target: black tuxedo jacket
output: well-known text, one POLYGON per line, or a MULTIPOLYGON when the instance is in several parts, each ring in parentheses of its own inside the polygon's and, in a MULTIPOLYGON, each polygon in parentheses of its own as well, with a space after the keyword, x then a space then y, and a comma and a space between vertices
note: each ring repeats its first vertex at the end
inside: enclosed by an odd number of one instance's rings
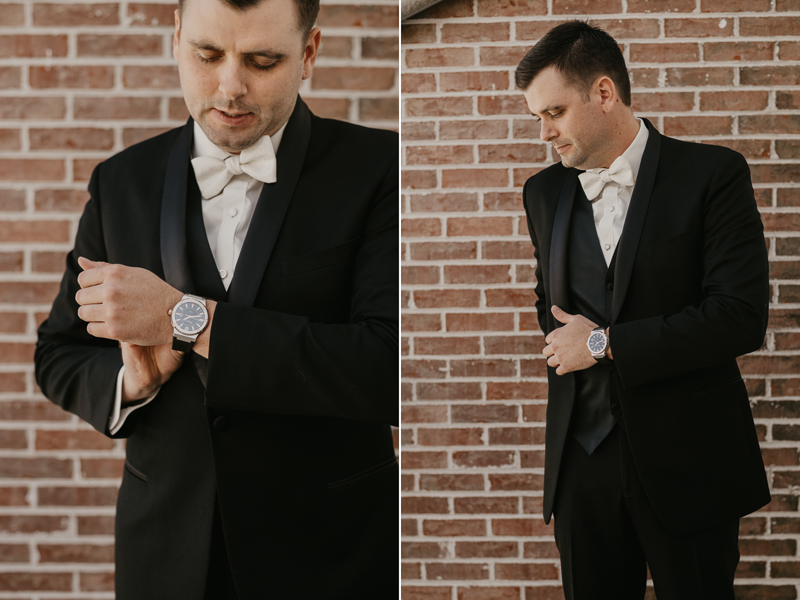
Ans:
POLYGON ((278 182, 264 186, 226 296, 206 240, 189 248, 186 229, 197 225, 186 213, 198 214, 199 198, 189 161, 193 133, 192 122, 121 152, 97 167, 90 182, 90 195, 50 318, 41 325, 35 359, 37 380, 46 396, 106 434, 121 356, 116 342, 92 338, 77 316, 77 256, 149 269, 183 292, 213 289, 220 300, 215 313, 207 363, 187 359, 150 404, 132 413, 117 437, 128 437, 125 469, 117 506, 116 586, 118 599, 203 599, 214 506, 217 494, 230 565, 240 599, 288 598, 311 599, 397 598, 397 468, 390 427, 398 417, 398 230, 398 147, 396 134, 314 117, 299 98, 278 150, 278 182))
MULTIPOLYGON (((654 509, 666 527, 678 535, 698 531, 754 511, 769 501, 768 485, 746 391, 735 358, 762 346, 768 318, 768 263, 762 224, 755 202, 747 163, 741 155, 722 147, 683 142, 660 135, 648 121, 649 136, 617 250, 613 286, 612 314, 609 335, 614 360, 611 372, 612 410, 621 416, 641 482, 654 509)), ((587 201, 578 179, 579 171, 557 163, 528 179, 524 191, 524 203, 536 258, 536 306, 541 329, 547 334, 559 325, 549 312, 552 304, 568 308, 567 240, 573 203, 587 201)), ((550 521, 564 444, 568 431, 575 390, 574 374, 559 376, 548 366, 549 396, 547 415, 544 494, 544 517, 550 521)))

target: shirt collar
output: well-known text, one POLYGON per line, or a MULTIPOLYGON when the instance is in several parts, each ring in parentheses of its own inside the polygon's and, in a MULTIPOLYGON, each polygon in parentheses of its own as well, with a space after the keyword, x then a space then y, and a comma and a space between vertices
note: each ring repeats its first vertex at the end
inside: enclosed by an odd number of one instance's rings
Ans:
MULTIPOLYGON (((194 139, 192 154, 192 158, 204 156, 209 156, 223 160, 232 155, 221 149, 212 143, 195 120, 193 125, 194 139)), ((288 121, 273 135, 270 137, 276 156, 278 151, 279 145, 288 121)))

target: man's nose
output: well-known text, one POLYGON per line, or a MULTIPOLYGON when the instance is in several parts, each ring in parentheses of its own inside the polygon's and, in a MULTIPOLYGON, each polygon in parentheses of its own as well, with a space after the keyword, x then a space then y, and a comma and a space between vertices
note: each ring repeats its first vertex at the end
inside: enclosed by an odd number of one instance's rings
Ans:
POLYGON ((247 93, 247 87, 245 77, 244 67, 238 64, 233 60, 228 60, 223 67, 220 74, 219 90, 227 100, 236 100, 247 93))
POLYGON ((553 139, 557 138, 557 131, 545 121, 543 119, 540 123, 540 137, 543 141, 548 142, 553 139))

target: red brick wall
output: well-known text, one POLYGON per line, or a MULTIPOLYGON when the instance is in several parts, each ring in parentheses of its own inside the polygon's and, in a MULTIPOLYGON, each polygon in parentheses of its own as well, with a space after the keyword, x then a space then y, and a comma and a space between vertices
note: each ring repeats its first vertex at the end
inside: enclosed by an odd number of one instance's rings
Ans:
POLYGON ((569 18, 590 16, 621 43, 633 77, 634 109, 667 135, 733 147, 748 158, 769 244, 772 294, 770 329, 763 349, 740 360, 750 393, 775 500, 768 507, 742 521, 737 597, 750 600, 798 598, 800 580, 798 490, 800 483, 800 101, 800 2, 793 0, 446 0, 402 24, 403 248, 404 361, 402 453, 403 477, 403 600, 545 600, 561 598, 557 549, 541 517, 546 384, 542 337, 533 308, 533 255, 521 203, 521 187, 529 176, 554 161, 553 152, 538 139, 538 129, 513 81, 513 71, 522 56, 547 29, 569 18))
MULTIPOLYGON (((84 203, 88 179, 95 164, 132 143, 181 124, 186 117, 171 49, 174 3, 116 2, 83 4, 0 0, 0 598, 113 598, 113 514, 124 449, 123 441, 110 441, 44 399, 34 383, 32 359, 37 325, 46 315, 57 288, 84 203)), ((398 10, 396 2, 376 0, 358 4, 324 0, 320 17, 324 43, 314 76, 301 92, 316 113, 381 127, 398 128, 398 10)))

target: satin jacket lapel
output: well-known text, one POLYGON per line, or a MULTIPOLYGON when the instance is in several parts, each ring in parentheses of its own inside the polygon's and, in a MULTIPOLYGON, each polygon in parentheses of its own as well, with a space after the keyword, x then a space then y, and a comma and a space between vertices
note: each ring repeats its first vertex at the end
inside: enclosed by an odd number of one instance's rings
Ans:
POLYGON ((640 166, 625 222, 616 253, 616 263, 614 275, 614 290, 612 304, 611 324, 615 322, 622 307, 629 283, 654 184, 660 156, 661 135, 651 124, 648 120, 643 119, 649 130, 649 135, 640 166))
POLYGON ((567 310, 568 291, 567 248, 572 210, 575 198, 579 172, 574 169, 570 169, 562 188, 554 219, 551 241, 549 270, 550 286, 550 294, 553 304, 567 310))
POLYGON ((304 102, 298 97, 296 105, 287 125, 277 153, 277 182, 270 184, 264 184, 251 223, 235 268, 235 272, 228 294, 228 301, 235 305, 252 306, 258 292, 261 282, 302 169, 311 131, 311 114, 304 102))
POLYGON ((191 117, 178 136, 169 154, 166 175, 162 195, 160 229, 160 245, 163 268, 166 282, 184 293, 195 293, 188 258, 186 228, 186 211, 187 181, 193 135, 193 121, 191 117))

